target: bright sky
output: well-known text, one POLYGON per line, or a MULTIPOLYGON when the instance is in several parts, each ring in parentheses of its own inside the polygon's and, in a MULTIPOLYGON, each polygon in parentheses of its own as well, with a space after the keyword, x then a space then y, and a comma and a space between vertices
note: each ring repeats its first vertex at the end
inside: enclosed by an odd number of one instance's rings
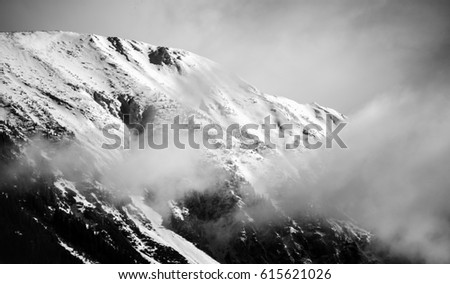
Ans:
POLYGON ((388 92, 394 88, 423 86, 448 75, 450 40, 450 0, 402 0, 396 1, 378 0, 302 1, 274 0, 225 1, 211 0, 170 1, 118 0, 0 0, 0 31, 46 30, 61 30, 116 36, 144 41, 152 44, 183 48, 218 62, 264 92, 289 97, 301 103, 314 101, 347 113, 360 107, 378 94, 388 92))

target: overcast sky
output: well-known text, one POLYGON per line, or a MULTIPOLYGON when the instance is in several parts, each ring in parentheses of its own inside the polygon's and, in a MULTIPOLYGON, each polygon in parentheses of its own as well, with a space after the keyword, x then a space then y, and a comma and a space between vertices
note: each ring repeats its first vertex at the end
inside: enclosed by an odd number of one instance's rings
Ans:
POLYGON ((188 1, 100 0, 0 0, 0 31, 46 30, 61 30, 117 36, 189 50, 218 62, 264 92, 289 97, 302 103, 315 101, 321 104, 335 108, 347 114, 352 112, 377 95, 399 87, 422 86, 448 76, 450 41, 450 1, 416 0, 397 1, 375 0, 308 1, 266 0, 234 1, 192 0, 188 1))

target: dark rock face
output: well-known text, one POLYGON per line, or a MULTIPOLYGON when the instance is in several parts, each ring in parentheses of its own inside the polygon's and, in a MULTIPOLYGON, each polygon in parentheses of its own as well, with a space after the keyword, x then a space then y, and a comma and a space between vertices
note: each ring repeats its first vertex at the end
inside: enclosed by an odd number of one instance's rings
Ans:
MULTIPOLYGON (((34 182, 30 180, 33 176, 29 176, 20 185, 13 188, 7 183, 3 182, 0 187, 0 207, 2 230, 0 234, 0 245, 2 253, 0 257, 0 263, 81 263, 80 259, 76 258, 61 246, 59 242, 62 240, 91 261, 102 263, 148 263, 148 260, 135 250, 133 243, 136 236, 143 241, 156 260, 162 263, 188 263, 178 252, 171 248, 163 246, 144 236, 140 232, 123 211, 126 205, 117 204, 113 205, 120 213, 121 222, 103 211, 101 205, 96 208, 79 211, 73 197, 69 195, 66 200, 52 185, 52 176, 42 176, 34 182), (65 202, 72 207, 71 213, 67 213, 59 208, 60 202, 65 202), (125 223, 132 231, 123 229, 125 223)), ((86 188, 86 193, 95 192, 95 188, 86 188)))
MULTIPOLYGON (((0 122, 0 160, 5 161, 12 159, 17 156, 20 152, 20 150, 18 146, 17 146, 15 142, 14 135, 18 135, 18 131, 12 125, 8 125, 7 122, 1 121, 0 122)), ((3 164, 0 168, 4 166, 3 164)))
POLYGON ((155 51, 151 51, 148 55, 150 63, 158 65, 164 65, 162 64, 169 65, 169 66, 174 64, 174 63, 167 47, 158 47, 155 51))
POLYGON ((119 96, 118 99, 120 103, 120 108, 119 115, 122 120, 125 124, 125 125, 129 126, 136 123, 140 121, 141 112, 140 110, 140 106, 135 100, 133 97, 129 98, 128 96, 119 96))
POLYGON ((367 263, 377 261, 374 257, 368 256, 365 252, 369 242, 369 234, 345 222, 332 220, 321 216, 293 219, 283 214, 280 210, 275 208, 269 200, 257 195, 251 188, 235 183, 221 186, 201 193, 193 192, 187 195, 176 204, 184 212, 188 212, 183 217, 173 214, 164 222, 168 227, 192 242, 198 247, 209 254, 221 263, 367 263))
POLYGON ((104 92, 101 92, 93 91, 92 95, 94 99, 94 101, 104 108, 106 110, 110 112, 113 116, 118 117, 119 117, 119 111, 115 100, 106 96, 104 92))
POLYGON ((181 59, 181 55, 176 51, 173 52, 176 57, 176 58, 172 57, 170 50, 166 47, 162 47, 160 46, 155 50, 149 51, 148 56, 150 63, 157 65, 164 66, 164 65, 169 66, 175 66, 179 74, 180 73, 181 75, 182 71, 181 66, 178 61, 181 59))
POLYGON ((120 103, 119 117, 121 118, 125 125, 131 129, 134 129, 141 133, 145 130, 146 124, 153 123, 155 120, 157 109, 152 105, 147 105, 143 107, 138 103, 134 97, 130 97, 121 95, 117 97, 120 103))
POLYGON ((117 52, 124 56, 127 60, 128 61, 130 61, 127 53, 126 52, 120 39, 116 37, 108 37, 107 39, 113 46, 117 52))
MULTIPOLYGON (((0 223, 2 227, 0 231, 0 263, 80 263, 85 261, 103 263, 150 263, 146 255, 161 263, 187 263, 185 257, 171 247, 164 246, 145 235, 135 222, 136 219, 148 229, 152 230, 152 225, 132 203, 130 198, 122 196, 98 182, 97 176, 86 168, 82 169, 75 160, 71 161, 73 169, 68 173, 55 173, 55 168, 48 156, 37 154, 32 163, 25 157, 21 148, 26 147, 26 142, 21 142, 14 135, 14 130, 4 126, 0 136, 0 215, 0 223), (57 186, 60 179, 74 186, 57 186), (72 253, 63 246, 69 246, 76 253, 72 253), (91 205, 86 205, 84 199, 91 205)), ((54 141, 52 146, 56 148, 64 141, 54 141)))

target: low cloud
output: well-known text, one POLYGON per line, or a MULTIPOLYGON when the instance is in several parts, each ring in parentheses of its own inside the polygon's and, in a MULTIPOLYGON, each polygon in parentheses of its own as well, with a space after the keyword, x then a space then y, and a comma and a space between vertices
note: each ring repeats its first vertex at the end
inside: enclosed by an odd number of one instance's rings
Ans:
MULTIPOLYGON (((342 137, 350 149, 337 148, 309 151, 301 157, 286 159, 282 162, 272 161, 283 170, 290 171, 297 170, 298 179, 284 181, 276 187, 265 187, 263 191, 275 197, 282 208, 290 213, 301 212, 311 199, 321 214, 330 214, 334 217, 348 216, 364 228, 369 229, 395 253, 410 257, 414 260, 422 259, 427 262, 450 262, 450 176, 447 169, 450 164, 450 143, 448 132, 450 128, 450 98, 440 90, 445 89, 441 86, 420 91, 404 89, 380 96, 365 107, 351 116, 349 123, 342 133, 342 137)), ((266 174, 261 184, 275 177, 266 174)))

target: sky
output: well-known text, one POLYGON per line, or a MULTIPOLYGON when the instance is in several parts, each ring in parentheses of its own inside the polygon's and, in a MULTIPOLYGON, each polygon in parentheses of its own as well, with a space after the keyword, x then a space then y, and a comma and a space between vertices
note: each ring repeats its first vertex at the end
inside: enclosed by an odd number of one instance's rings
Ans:
POLYGON ((0 0, 0 31, 61 30, 121 37, 188 50, 216 61, 265 93, 287 97, 302 103, 313 102, 332 107, 346 114, 353 113, 376 97, 397 88, 422 87, 439 80, 445 80, 448 73, 450 46, 450 2, 445 0, 350 0, 328 1, 252 0, 244 1, 192 0, 188 1, 134 0, 123 1, 111 0, 0 0))

